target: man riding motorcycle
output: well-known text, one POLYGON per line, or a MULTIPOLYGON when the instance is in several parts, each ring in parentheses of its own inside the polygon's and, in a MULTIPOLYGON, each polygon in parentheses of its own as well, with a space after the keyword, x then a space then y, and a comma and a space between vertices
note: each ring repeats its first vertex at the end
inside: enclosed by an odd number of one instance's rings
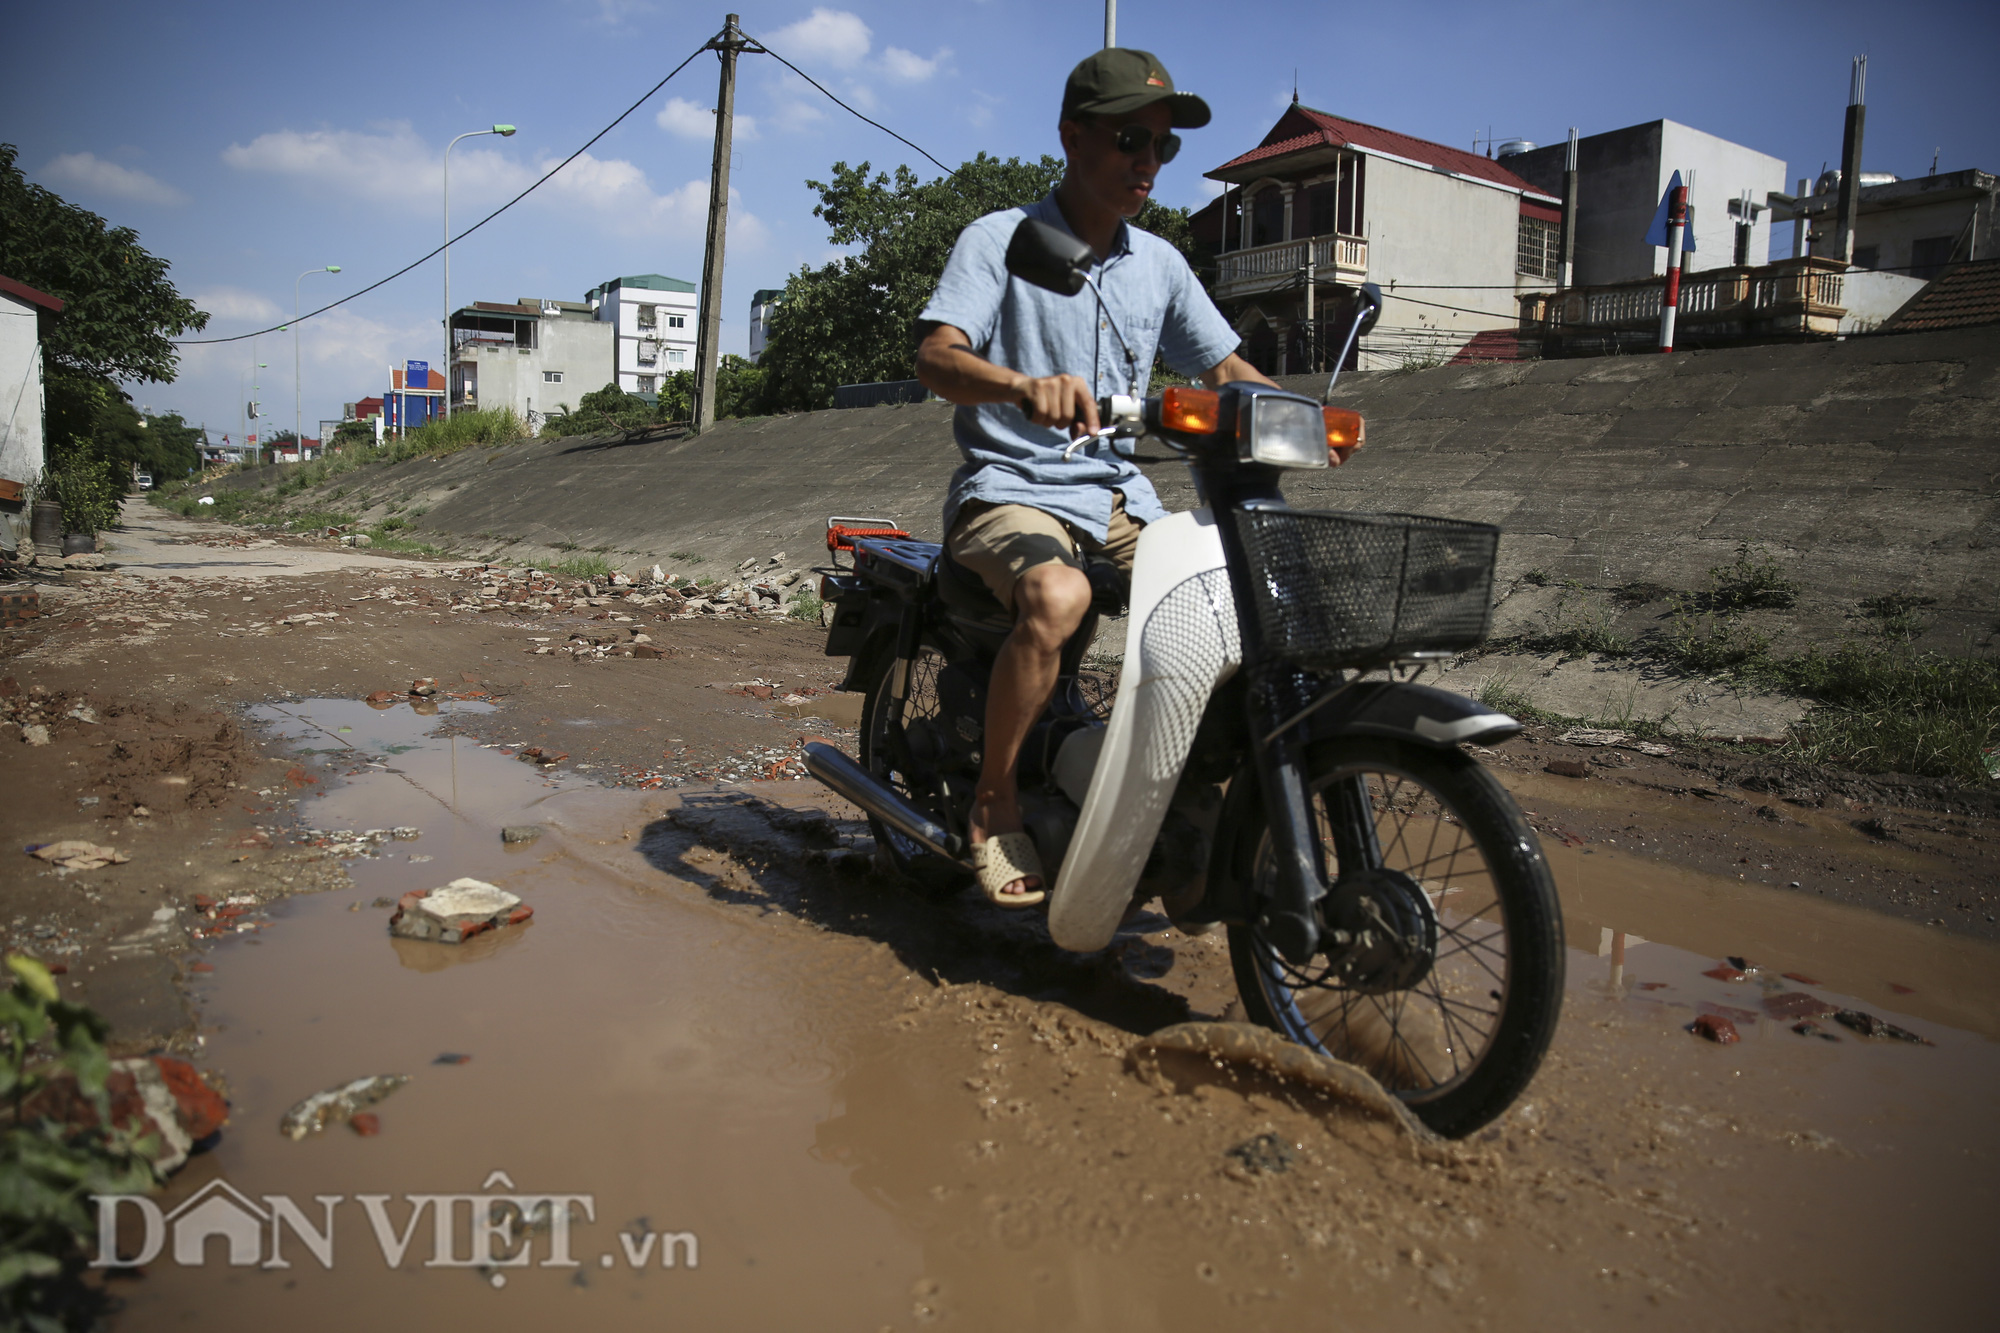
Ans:
POLYGON ((982 217, 963 231, 921 321, 917 376, 927 388, 957 405, 953 432, 966 460, 953 479, 942 515, 948 556, 983 580, 1015 620, 992 671, 970 835, 982 890, 997 905, 1026 908, 1043 900, 1046 877, 1019 810, 1015 770, 1022 743, 1054 692, 1062 647, 1082 622, 1093 598, 1082 555, 1108 557, 1129 574, 1141 526, 1166 517, 1151 485, 1132 461, 1070 447, 1099 427, 1097 398, 1110 394, 1145 394, 1156 350, 1170 368, 1211 388, 1236 379, 1270 383, 1235 352, 1241 341, 1172 245, 1127 223, 1149 199, 1157 173, 1180 149, 1176 128, 1201 128, 1211 117, 1203 99, 1178 90, 1156 57, 1141 50, 1110 47, 1076 65, 1066 84, 1058 129, 1066 159, 1065 177, 1047 199, 982 217), (1070 232, 1093 249, 1102 302, 1072 300, 1011 279, 1003 261, 1016 226, 1030 216, 1070 232))

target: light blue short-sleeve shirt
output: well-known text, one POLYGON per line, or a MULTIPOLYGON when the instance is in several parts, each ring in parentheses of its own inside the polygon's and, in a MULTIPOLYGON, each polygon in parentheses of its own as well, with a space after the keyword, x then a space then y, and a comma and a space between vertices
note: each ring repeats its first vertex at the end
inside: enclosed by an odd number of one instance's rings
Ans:
MULTIPOLYGON (((1241 340, 1198 282, 1180 252, 1160 238, 1122 222, 1111 252, 1092 273, 1110 311, 1107 320, 1088 286, 1075 297, 1062 296, 1010 277, 1003 261, 1016 226, 1029 216, 1070 232, 1053 194, 1035 204, 986 215, 966 227, 920 320, 948 324, 965 331, 975 352, 991 362, 1037 378, 1066 373, 1085 378, 1098 398, 1113 393, 1144 394, 1157 353, 1176 372, 1192 378, 1215 367, 1236 349, 1241 340)), ((1024 504, 1043 510, 1102 541, 1107 535, 1115 491, 1123 494, 1127 514, 1144 523, 1166 516, 1156 494, 1137 466, 1100 445, 1062 457, 1071 440, 1067 430, 1035 426, 1014 403, 957 407, 953 431, 965 461, 954 475, 943 512, 945 533, 966 501, 1024 504)))

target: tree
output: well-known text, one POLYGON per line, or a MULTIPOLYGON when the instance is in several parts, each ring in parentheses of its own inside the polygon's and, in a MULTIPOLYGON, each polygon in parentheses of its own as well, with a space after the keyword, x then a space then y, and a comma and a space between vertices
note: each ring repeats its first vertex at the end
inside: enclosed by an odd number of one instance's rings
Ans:
MULTIPOLYGON (((787 280, 758 369, 762 372, 761 405, 766 412, 829 408, 838 385, 908 379, 914 375, 915 320, 934 290, 960 231, 978 216, 1043 199, 1062 177, 1063 162, 1047 154, 1033 163, 980 155, 949 175, 923 182, 906 166, 870 177, 870 164, 834 163, 828 182, 807 181, 821 197, 813 212, 827 222, 832 243, 858 250, 819 269, 803 268, 787 280)), ((1148 202, 1134 223, 1174 243, 1193 263, 1196 257, 1187 211, 1148 202)))
POLYGON ((0 143, 0 272, 65 301, 65 308, 43 337, 44 360, 52 372, 71 372, 107 380, 173 381, 179 359, 171 338, 205 328, 209 317, 168 282, 168 263, 139 247, 135 230, 109 226, 103 218, 68 203, 50 191, 27 182, 16 164, 16 146, 0 143))
POLYGON ((100 493, 110 488, 121 495, 133 461, 165 470, 179 452, 153 444, 116 380, 173 381, 179 359, 171 338, 205 328, 209 317, 179 293, 167 278, 169 264, 137 245, 137 233, 68 203, 54 193, 28 182, 16 164, 16 146, 0 143, 0 272, 65 301, 65 307, 42 337, 49 484, 54 493, 76 496, 77 512, 67 518, 73 531, 93 531, 109 522, 100 493))

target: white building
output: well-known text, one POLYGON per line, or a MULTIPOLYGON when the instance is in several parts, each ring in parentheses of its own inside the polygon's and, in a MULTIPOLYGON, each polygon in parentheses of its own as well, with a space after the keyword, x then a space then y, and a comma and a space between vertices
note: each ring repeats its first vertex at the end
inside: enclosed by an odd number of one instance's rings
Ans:
MULTIPOLYGON (((1609 285, 1665 275, 1668 251, 1644 239, 1672 175, 1680 171, 1694 215, 1694 250, 1685 258, 1687 272, 1744 265, 1755 266, 1769 262, 1771 214, 1763 205, 1769 193, 1785 191, 1786 161, 1673 121, 1664 119, 1578 138, 1577 225, 1574 284, 1583 287, 1609 285), (1742 236, 1731 206, 1746 193, 1758 209, 1742 236)), ((1546 193, 1562 194, 1567 144, 1559 143, 1500 157, 1499 164, 1546 193)))
POLYGON ((655 273, 614 278, 585 294, 596 319, 615 330, 615 373, 617 385, 629 393, 655 394, 665 376, 695 367, 697 287, 688 282, 655 273))
POLYGON ((783 295, 782 289, 759 289, 752 297, 748 338, 748 359, 754 363, 758 361, 768 341, 771 322, 783 295))
POLYGON ((529 298, 512 304, 476 302, 454 313, 451 321, 455 355, 451 373, 454 410, 509 407, 532 428, 538 428, 544 416, 576 406, 584 395, 603 388, 615 378, 613 325, 599 319, 588 304, 529 298))
POLYGON ((41 332, 43 321, 54 318, 64 308, 62 300, 0 275, 0 413, 0 514, 0 546, 19 550, 29 537, 29 516, 24 503, 24 487, 33 482, 45 464, 44 398, 41 332))

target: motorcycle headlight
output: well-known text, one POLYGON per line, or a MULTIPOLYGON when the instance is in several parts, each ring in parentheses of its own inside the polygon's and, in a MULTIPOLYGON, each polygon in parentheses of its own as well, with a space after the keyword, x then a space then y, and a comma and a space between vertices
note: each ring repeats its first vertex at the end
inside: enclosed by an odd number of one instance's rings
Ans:
POLYGON ((1329 466, 1327 429, 1320 404, 1301 397, 1265 393, 1245 398, 1237 417, 1239 457, 1244 460, 1282 468, 1323 468, 1329 466))

